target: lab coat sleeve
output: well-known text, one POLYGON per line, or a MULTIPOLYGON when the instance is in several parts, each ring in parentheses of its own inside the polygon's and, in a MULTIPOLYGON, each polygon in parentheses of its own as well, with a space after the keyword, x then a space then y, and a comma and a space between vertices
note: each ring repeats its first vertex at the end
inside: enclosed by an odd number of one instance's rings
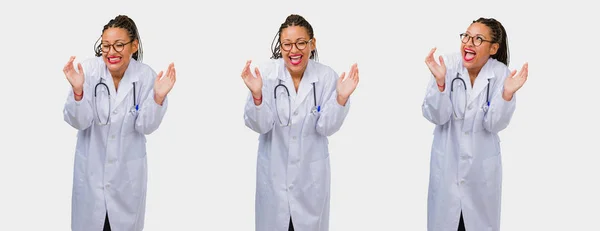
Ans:
POLYGON ((254 131, 260 134, 264 134, 268 132, 273 128, 274 124, 274 120, 272 110, 272 101, 269 92, 272 92, 267 89, 267 79, 263 77, 262 97, 262 101, 260 105, 255 105, 252 95, 249 91, 245 106, 244 115, 245 125, 254 131))
POLYGON ((452 105, 449 94, 450 85, 448 79, 448 72, 446 75, 446 86, 444 91, 440 92, 437 86, 435 78, 432 74, 431 79, 427 89, 426 95, 422 105, 422 112, 424 117, 429 121, 437 125, 441 125, 445 124, 450 120, 452 113, 452 105))
POLYGON ((316 131, 320 134, 324 136, 331 136, 340 129, 348 113, 350 106, 351 98, 350 96, 344 106, 340 105, 337 101, 337 89, 336 91, 338 77, 336 73, 332 71, 333 77, 329 79, 329 82, 325 85, 324 89, 326 102, 324 106, 321 107, 321 114, 317 122, 316 131))
POLYGON ((92 81, 90 78, 92 70, 92 66, 87 62, 83 62, 82 66, 84 70, 84 79, 83 98, 79 101, 74 100, 74 93, 71 87, 69 90, 69 93, 63 111, 65 121, 74 128, 78 130, 84 130, 91 126, 93 122, 94 118, 93 99, 94 90, 92 87, 92 81))
POLYGON ((506 101, 502 96, 504 89, 504 82, 506 78, 511 73, 507 68, 504 74, 505 78, 498 78, 502 81, 496 83, 494 89, 493 93, 489 92, 492 96, 490 100, 490 105, 488 111, 484 117, 483 125, 486 130, 492 133, 496 133, 505 129, 508 125, 510 121, 515 110, 516 104, 516 92, 510 101, 506 101))
POLYGON ((148 79, 149 84, 144 84, 146 85, 143 89, 144 94, 140 103, 139 115, 138 116, 135 123, 135 129, 139 132, 148 135, 152 133, 157 130, 162 121, 167 110, 168 104, 168 96, 166 96, 164 100, 162 105, 157 104, 154 98, 154 81, 157 75, 154 71, 151 71, 152 77, 148 79))

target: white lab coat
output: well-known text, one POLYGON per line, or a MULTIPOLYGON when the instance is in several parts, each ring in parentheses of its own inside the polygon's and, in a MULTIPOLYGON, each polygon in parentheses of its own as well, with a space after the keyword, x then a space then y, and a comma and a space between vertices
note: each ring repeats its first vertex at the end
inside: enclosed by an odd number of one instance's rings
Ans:
MULTIPOLYGON (((515 109, 516 95, 509 101, 505 101, 502 97, 504 81, 510 72, 506 65, 492 58, 488 60, 478 75, 472 88, 467 70, 463 67, 461 54, 454 54, 444 57, 447 69, 445 90, 440 92, 432 75, 422 107, 422 112, 425 118, 435 124, 434 136, 431 153, 428 201, 428 231, 457 230, 459 219, 462 210, 466 230, 489 231, 498 231, 500 224, 502 169, 498 132, 507 127, 515 109), (467 107, 464 120, 457 120, 453 118, 453 105, 450 98, 451 80, 456 77, 459 71, 467 86, 467 107), (490 80, 490 88, 489 95, 491 104, 488 112, 484 113, 482 107, 486 102, 486 95, 488 79, 490 80)), ((457 98, 464 99, 464 90, 460 87, 455 86, 455 92, 463 95, 457 98)), ((460 81, 455 81, 456 86, 460 81)))
MULTIPOLYGON (((113 80, 101 56, 82 62, 85 78, 83 99, 76 102, 70 89, 64 109, 64 120, 78 131, 74 165, 71 228, 76 231, 102 230, 107 211, 112 231, 135 231, 142 230, 144 226, 147 180, 146 136, 159 127, 167 108, 167 99, 161 107, 153 99, 153 87, 156 74, 149 66, 132 59, 119 85, 118 93, 115 89, 113 80), (111 113, 110 125, 98 125, 94 100, 94 88, 102 77, 108 86, 111 94, 112 111, 108 112, 107 99, 98 103, 101 120, 105 123, 107 113, 111 113), (129 112, 133 106, 133 82, 136 82, 136 97, 140 107, 137 114, 129 112)), ((98 86, 98 97, 106 96, 104 88, 98 86)))
MULTIPOLYGON (((244 117, 246 126, 260 134, 257 163, 255 214, 255 227, 257 231, 277 231, 288 230, 290 215, 296 231, 327 231, 329 227, 330 181, 330 161, 328 147, 328 137, 340 129, 350 107, 350 100, 343 106, 339 105, 336 99, 336 84, 339 77, 333 69, 320 63, 310 60, 296 93, 292 79, 282 59, 276 59, 261 69, 263 80, 263 100, 259 107, 255 105, 250 93, 247 100, 244 117), (280 80, 289 89, 292 108, 291 127, 281 127, 277 117, 274 102, 274 89, 280 80), (322 108, 316 115, 310 113, 314 105, 312 82, 315 82, 317 102, 322 108)), ((288 115, 286 106, 284 118, 288 115)))

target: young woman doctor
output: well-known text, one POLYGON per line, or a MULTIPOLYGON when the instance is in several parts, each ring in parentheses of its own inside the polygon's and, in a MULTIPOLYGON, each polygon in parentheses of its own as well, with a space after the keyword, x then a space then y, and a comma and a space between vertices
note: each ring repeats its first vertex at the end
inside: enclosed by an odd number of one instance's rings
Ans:
POLYGON ((500 149, 498 133, 507 127, 515 109, 516 99, 516 91, 520 89, 526 81, 528 73, 528 66, 526 62, 518 73, 508 70, 509 57, 506 31, 501 23, 491 18, 478 18, 461 35, 461 53, 441 58, 437 64, 433 56, 435 48, 431 50, 425 61, 433 76, 429 85, 422 107, 422 112, 425 118, 436 125, 431 153, 428 205, 428 230, 433 231, 443 230, 498 231, 500 224, 501 186, 502 173, 500 149))
POLYGON ((147 174, 146 143, 145 135, 151 134, 159 127, 167 108, 167 95, 174 85, 176 75, 174 65, 170 65, 164 77, 162 71, 157 75, 148 65, 141 63, 142 57, 141 42, 137 28, 132 19, 122 15, 111 20, 103 27, 100 43, 95 50, 97 58, 89 59, 78 65, 77 72, 73 64, 75 57, 71 57, 63 70, 68 81, 72 87, 64 107, 64 120, 79 131, 76 148, 73 184, 71 229, 75 231, 111 230, 118 231, 142 230, 144 225, 147 174))
POLYGON ((260 134, 257 163, 257 173, 255 211, 255 229, 262 231, 303 230, 318 231, 329 230, 330 163, 327 137, 339 130, 349 110, 349 97, 357 86, 359 79, 357 65, 353 65, 347 76, 344 72, 339 78, 334 69, 315 61, 317 55, 316 42, 311 25, 300 15, 289 15, 280 27, 272 48, 272 63, 260 70, 255 67, 254 76, 250 69, 250 61, 247 62, 241 75, 250 92, 246 106, 244 117, 246 126, 260 134))

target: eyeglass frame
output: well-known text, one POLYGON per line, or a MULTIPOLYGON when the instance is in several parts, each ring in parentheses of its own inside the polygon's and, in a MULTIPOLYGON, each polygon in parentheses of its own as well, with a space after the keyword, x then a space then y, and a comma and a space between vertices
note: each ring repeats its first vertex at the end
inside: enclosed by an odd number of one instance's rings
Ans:
POLYGON ((462 33, 459 35, 463 44, 467 44, 469 41, 470 40, 473 45, 473 46, 478 47, 484 43, 482 42, 496 43, 492 40, 488 40, 481 38, 483 37, 477 36, 470 36, 470 35, 466 33, 462 33), (481 41, 477 46, 475 43, 475 38, 480 38, 481 40, 481 41), (467 41, 464 41, 463 35, 464 36, 467 38, 467 41))
POLYGON ((300 49, 297 44, 298 42, 302 42, 304 41, 299 41, 291 43, 289 43, 291 46, 289 50, 284 49, 284 43, 281 43, 280 41, 280 46, 281 50, 288 52, 292 50, 294 46, 299 50, 302 50, 306 49, 306 46, 311 43, 313 39, 312 38, 306 41, 303 42, 306 42, 305 48, 304 46, 302 49, 300 49))
POLYGON ((130 40, 129 42, 125 43, 115 42, 117 43, 111 44, 107 44, 108 48, 108 50, 106 51, 103 49, 105 48, 104 43, 101 43, 100 46, 100 50, 105 53, 111 52, 110 51, 111 48, 115 50, 116 52, 120 52, 124 50, 125 45, 127 45, 133 42, 135 40, 130 40), (120 50, 116 50, 118 49, 114 46, 117 44, 119 44, 123 46, 124 47, 120 50))

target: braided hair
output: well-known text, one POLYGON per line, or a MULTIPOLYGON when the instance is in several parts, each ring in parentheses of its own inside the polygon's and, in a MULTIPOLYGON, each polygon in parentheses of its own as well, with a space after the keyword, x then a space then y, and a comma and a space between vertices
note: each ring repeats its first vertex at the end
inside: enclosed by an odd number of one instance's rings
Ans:
MULTIPOLYGON (((120 28, 125 29, 128 33, 129 37, 132 41, 137 40, 139 45, 138 46, 138 50, 131 57, 136 60, 141 62, 143 57, 142 58, 143 53, 141 40, 139 34, 137 27, 135 23, 132 19, 127 16, 123 15, 119 15, 108 22, 103 28, 102 33, 106 30, 110 28, 120 28)), ((96 42, 94 46, 95 54, 97 57, 102 56, 102 51, 100 42, 101 36, 96 42)))
POLYGON ((508 66, 509 62, 509 55, 508 40, 506 31, 503 26, 500 22, 493 18, 479 18, 471 23, 481 23, 487 26, 491 30, 492 34, 492 39, 493 43, 498 43, 499 47, 498 51, 493 55, 491 57, 503 63, 508 66))
MULTIPOLYGON (((304 27, 307 31, 310 39, 314 37, 313 29, 309 22, 303 17, 295 14, 290 14, 286 19, 284 23, 282 23, 278 31, 273 40, 271 48, 272 54, 271 59, 277 59, 282 57, 281 51, 280 49, 281 45, 280 36, 281 32, 287 27, 296 26, 304 27)), ((316 48, 310 53, 310 59, 318 60, 318 54, 316 48)))

